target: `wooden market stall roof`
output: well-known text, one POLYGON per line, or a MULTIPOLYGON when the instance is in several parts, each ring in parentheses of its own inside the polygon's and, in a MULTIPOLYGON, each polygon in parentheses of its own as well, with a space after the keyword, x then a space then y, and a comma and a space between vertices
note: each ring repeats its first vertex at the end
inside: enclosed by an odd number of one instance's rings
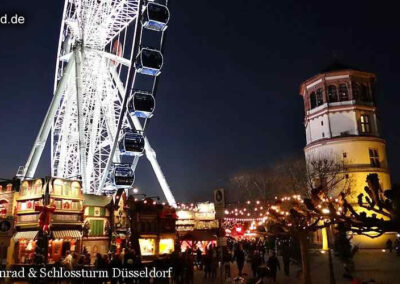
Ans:
POLYGON ((199 241, 208 241, 217 240, 217 236, 214 230, 196 230, 188 233, 184 236, 183 235, 182 240, 199 241))
POLYGON ((112 200, 112 196, 106 196, 90 194, 83 194, 84 201, 83 204, 86 208, 87 206, 100 207, 105 207, 110 204, 112 200))

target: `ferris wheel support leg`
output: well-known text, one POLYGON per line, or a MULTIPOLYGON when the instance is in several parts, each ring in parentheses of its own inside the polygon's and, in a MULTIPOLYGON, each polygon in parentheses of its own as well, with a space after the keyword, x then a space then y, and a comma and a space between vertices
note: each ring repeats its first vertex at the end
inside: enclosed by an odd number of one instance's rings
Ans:
POLYGON ((82 179, 83 187, 85 190, 89 190, 87 179, 86 164, 86 150, 84 142, 85 140, 84 134, 85 136, 84 129, 83 119, 82 117, 83 113, 82 104, 83 106, 82 97, 82 80, 81 75, 82 65, 81 67, 82 51, 81 47, 79 43, 74 51, 75 60, 76 88, 76 95, 78 115, 79 146, 80 164, 80 171, 82 179))
MULTIPOLYGON (((156 175, 158 181, 168 202, 171 206, 176 207, 176 202, 164 175, 158 162, 156 158, 156 154, 154 150, 151 146, 146 136, 145 139, 145 152, 146 156, 150 163, 156 175)), ((115 69, 110 69, 110 72, 115 82, 117 88, 120 95, 119 97, 122 101, 122 95, 125 94, 125 89, 116 72, 115 69)), ((139 120, 136 116, 132 116, 128 114, 128 121, 132 129, 135 129, 140 131, 144 130, 139 120)), ((132 169, 135 169, 139 158, 135 158, 134 165, 132 169)))
POLYGON ((42 153, 44 148, 50 131, 52 126, 55 115, 60 104, 61 98, 67 82, 75 64, 75 59, 73 55, 69 61, 65 70, 64 75, 58 85, 51 102, 34 144, 24 168, 23 178, 32 178, 34 175, 42 153))
POLYGON ((177 205, 174 196, 173 196, 169 186, 164 175, 158 162, 156 158, 156 154, 153 148, 151 146, 146 136, 145 139, 145 152, 146 156, 150 163, 153 169, 159 183, 170 206, 176 207, 177 205))

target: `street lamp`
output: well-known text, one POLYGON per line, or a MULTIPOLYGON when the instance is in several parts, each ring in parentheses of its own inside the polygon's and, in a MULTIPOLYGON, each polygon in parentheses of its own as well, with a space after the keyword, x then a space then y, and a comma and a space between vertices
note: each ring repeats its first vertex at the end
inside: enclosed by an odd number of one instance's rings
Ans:
POLYGON ((139 190, 138 188, 133 188, 133 193, 136 194, 140 191, 139 190))

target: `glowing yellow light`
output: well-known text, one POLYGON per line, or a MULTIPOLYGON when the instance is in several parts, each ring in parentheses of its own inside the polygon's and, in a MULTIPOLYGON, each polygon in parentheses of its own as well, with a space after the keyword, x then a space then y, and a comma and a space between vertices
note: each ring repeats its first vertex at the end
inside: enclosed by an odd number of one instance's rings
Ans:
POLYGON ((159 254, 171 254, 174 250, 174 240, 172 239, 160 239, 159 246, 159 254))
POLYGON ((139 243, 141 252, 141 254, 145 256, 146 255, 154 255, 155 253, 155 239, 139 239, 139 243))
POLYGON ((322 213, 327 214, 331 213, 330 212, 330 210, 326 208, 323 208, 322 211, 322 213))

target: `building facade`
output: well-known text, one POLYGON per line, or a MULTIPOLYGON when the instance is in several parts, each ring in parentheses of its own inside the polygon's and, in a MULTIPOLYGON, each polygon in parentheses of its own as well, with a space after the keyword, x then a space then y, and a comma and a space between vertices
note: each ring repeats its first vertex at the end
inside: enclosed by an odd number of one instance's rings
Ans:
POLYGON ((110 221, 110 212, 112 197, 110 196, 102 196, 90 194, 84 194, 84 214, 83 237, 83 246, 90 255, 93 263, 97 253, 104 254, 110 250, 110 236, 111 232, 110 221))
MULTIPOLYGON (((386 143, 382 137, 377 114, 375 84, 376 78, 375 74, 357 70, 337 64, 329 67, 321 73, 303 82, 300 87, 300 93, 304 101, 305 117, 304 122, 306 134, 306 145, 304 149, 306 161, 324 158, 330 158, 343 162, 346 166, 346 177, 350 179, 351 194, 350 199, 356 204, 358 194, 363 192, 366 185, 367 174, 374 173, 378 174, 382 189, 385 190, 391 188, 390 175, 386 152, 386 143)), ((364 247, 380 246, 387 240, 383 238, 372 241, 366 238, 357 237, 364 247)))
POLYGON ((39 224, 39 217, 41 213, 37 207, 46 205, 55 208, 50 216, 50 233, 48 252, 48 262, 52 263, 65 256, 67 251, 80 253, 82 245, 83 205, 83 198, 81 184, 79 181, 74 181, 56 178, 43 178, 45 179, 23 180, 20 187, 18 196, 16 200, 16 208, 15 212, 16 218, 16 231, 13 238, 15 245, 13 264, 32 264, 34 260, 34 253, 38 242, 39 224))
POLYGON ((0 266, 5 266, 11 262, 12 258, 8 257, 12 252, 13 244, 10 246, 12 238, 11 237, 13 233, 14 229, 14 214, 16 198, 16 191, 12 183, 6 182, 2 182, 0 185, 0 266))

